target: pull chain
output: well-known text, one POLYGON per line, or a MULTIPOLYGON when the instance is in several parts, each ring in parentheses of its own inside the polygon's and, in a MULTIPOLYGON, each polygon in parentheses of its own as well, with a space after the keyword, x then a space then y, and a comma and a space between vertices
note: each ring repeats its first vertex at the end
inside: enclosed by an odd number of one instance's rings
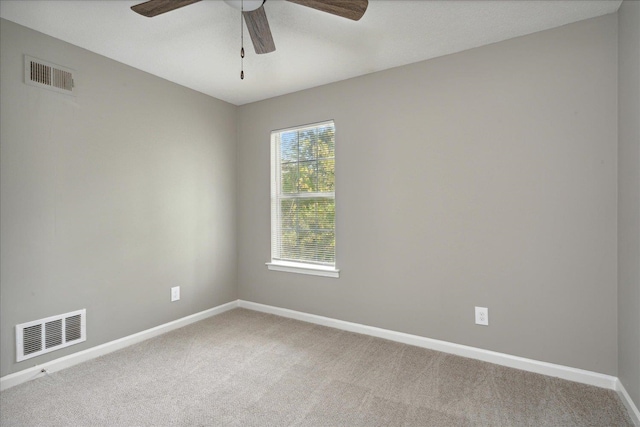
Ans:
POLYGON ((241 70, 240 77, 242 81, 244 78, 243 64, 243 60, 245 55, 244 48, 244 43, 243 38, 244 34, 243 27, 244 29, 243 21, 244 17, 243 16, 243 6, 244 0, 242 0, 241 3, 241 49, 240 53, 241 59, 241 70))

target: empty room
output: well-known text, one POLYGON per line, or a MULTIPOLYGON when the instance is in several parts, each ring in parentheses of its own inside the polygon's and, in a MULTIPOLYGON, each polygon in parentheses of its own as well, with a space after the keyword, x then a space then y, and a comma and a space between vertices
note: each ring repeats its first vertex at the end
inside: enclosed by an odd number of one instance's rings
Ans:
POLYGON ((640 1, 630 0, 77 0, 0 0, 0 426, 640 426, 640 1))

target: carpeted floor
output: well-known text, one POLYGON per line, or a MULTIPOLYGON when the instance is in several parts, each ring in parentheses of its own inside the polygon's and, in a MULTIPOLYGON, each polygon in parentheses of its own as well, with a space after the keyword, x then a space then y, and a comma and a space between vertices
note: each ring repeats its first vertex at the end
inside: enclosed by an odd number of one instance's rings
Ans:
POLYGON ((613 391, 580 384, 370 337, 242 309, 236 309, 88 362, 0 392, 0 422, 2 426, 445 426, 632 426, 623 404, 613 391))

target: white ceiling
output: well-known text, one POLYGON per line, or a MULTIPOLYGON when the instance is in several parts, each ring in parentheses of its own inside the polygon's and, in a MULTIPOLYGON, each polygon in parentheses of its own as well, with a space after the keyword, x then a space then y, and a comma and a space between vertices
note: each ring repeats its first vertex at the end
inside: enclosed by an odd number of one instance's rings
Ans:
POLYGON ((623 0, 473 0, 469 1, 435 0, 369 0, 369 6, 363 18, 356 22, 281 0, 268 0, 265 7, 276 46, 276 52, 256 56, 245 27, 246 56, 244 60, 245 79, 240 81, 240 13, 220 0, 203 1, 153 18, 145 18, 131 11, 130 7, 143 1, 97 0, 70 0, 18 1, 1 0, 0 8, 1 17, 214 97, 239 105, 406 64, 420 61, 610 13, 616 12, 623 0))

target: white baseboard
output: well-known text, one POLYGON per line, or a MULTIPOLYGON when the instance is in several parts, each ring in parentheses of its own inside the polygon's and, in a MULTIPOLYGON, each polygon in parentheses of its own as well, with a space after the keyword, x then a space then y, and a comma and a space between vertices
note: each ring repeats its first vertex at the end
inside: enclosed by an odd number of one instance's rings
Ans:
POLYGON ((415 346, 434 350, 518 369, 586 384, 614 390, 619 382, 617 377, 575 368, 511 355, 443 341, 384 329, 281 308, 247 301, 239 300, 237 306, 244 308, 330 327, 343 330, 372 336, 415 346))
POLYGON ((640 427, 640 411, 633 401, 621 382, 617 378, 616 383, 616 390, 628 411, 629 415, 634 423, 634 425, 640 427))
POLYGON ((184 317, 168 323, 100 345, 69 355, 38 365, 20 371, 0 378, 0 391, 43 376, 101 356, 165 333, 185 326, 232 309, 238 307, 238 301, 236 300, 195 314, 184 317))

